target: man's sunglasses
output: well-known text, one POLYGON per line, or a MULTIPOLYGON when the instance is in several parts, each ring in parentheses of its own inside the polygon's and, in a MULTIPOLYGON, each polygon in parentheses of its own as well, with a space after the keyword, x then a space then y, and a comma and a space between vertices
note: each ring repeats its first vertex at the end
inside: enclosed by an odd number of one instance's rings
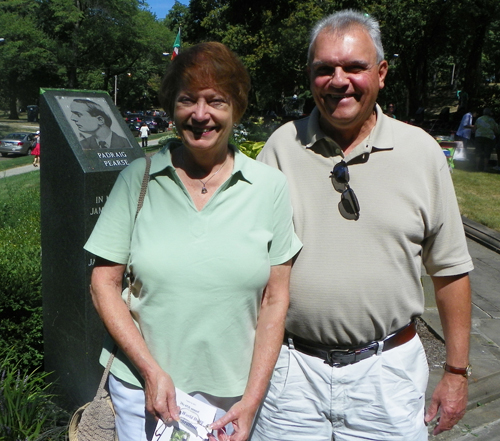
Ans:
POLYGON ((345 161, 341 161, 334 166, 330 176, 334 189, 341 194, 341 200, 338 205, 339 211, 343 217, 349 220, 359 220, 360 207, 356 196, 349 184, 349 173, 347 165, 345 161), (343 185, 340 188, 338 184, 343 185))

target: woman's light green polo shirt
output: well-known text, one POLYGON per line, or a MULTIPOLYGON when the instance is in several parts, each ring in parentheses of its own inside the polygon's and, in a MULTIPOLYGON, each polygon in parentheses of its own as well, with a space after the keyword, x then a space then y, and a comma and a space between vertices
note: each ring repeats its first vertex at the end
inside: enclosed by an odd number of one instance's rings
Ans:
MULTIPOLYGON (((134 227, 134 219, 141 182, 145 168, 145 159, 138 159, 121 172, 84 249, 107 260, 122 264, 129 263, 135 277, 131 308, 133 316, 151 352, 162 368, 170 374, 176 386, 189 393, 198 391, 221 397, 239 396, 244 392, 249 372, 262 293, 270 275, 270 266, 285 263, 300 250, 301 244, 293 230, 291 205, 286 178, 281 172, 247 157, 236 149, 233 174, 215 193, 202 210, 198 211, 172 165, 170 150, 181 144, 174 140, 152 158, 149 186, 145 200, 134 227)), ((124 355, 119 353, 110 370, 117 378, 141 387, 141 379, 124 355)), ((101 356, 101 363, 106 363, 112 343, 108 341, 101 356)))

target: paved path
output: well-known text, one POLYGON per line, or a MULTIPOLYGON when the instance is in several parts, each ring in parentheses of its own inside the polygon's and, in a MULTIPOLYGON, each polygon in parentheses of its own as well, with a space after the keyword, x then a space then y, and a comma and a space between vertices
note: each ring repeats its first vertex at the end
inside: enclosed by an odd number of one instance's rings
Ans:
MULTIPOLYGON (((432 438, 437 441, 463 440, 492 441, 500 441, 500 254, 468 238, 469 251, 473 259, 475 269, 470 274, 473 304, 470 361, 473 368, 473 373, 469 381, 469 393, 468 412, 455 428, 448 432, 432 438)), ((423 317, 427 324, 442 337, 442 330, 439 320, 437 310, 430 300, 430 296, 426 296, 427 307, 423 317)), ((427 397, 428 401, 435 386, 443 374, 441 369, 431 370, 427 397)))
POLYGON ((37 167, 35 167, 31 164, 14 168, 2 171, 0 171, 0 179, 3 178, 7 177, 21 174, 34 171, 37 171, 41 170, 37 167))

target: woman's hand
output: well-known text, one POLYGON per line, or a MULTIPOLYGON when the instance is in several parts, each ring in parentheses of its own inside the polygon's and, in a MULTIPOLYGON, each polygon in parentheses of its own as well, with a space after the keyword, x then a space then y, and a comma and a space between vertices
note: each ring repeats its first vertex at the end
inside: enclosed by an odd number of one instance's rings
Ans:
POLYGON ((147 374, 145 380, 145 392, 146 410, 159 419, 168 424, 174 420, 179 421, 179 414, 180 410, 176 403, 176 397, 174 384, 170 376, 165 372, 158 368, 150 374, 147 374))
MULTIPOLYGON (((212 424, 210 427, 218 432, 218 441, 246 441, 249 437, 253 421, 258 408, 259 407, 245 402, 245 398, 244 398, 232 406, 226 414, 212 424), (229 423, 232 423, 235 432, 229 436, 222 431, 221 429, 229 423)), ((216 439, 210 434, 210 440, 213 441, 216 439)))

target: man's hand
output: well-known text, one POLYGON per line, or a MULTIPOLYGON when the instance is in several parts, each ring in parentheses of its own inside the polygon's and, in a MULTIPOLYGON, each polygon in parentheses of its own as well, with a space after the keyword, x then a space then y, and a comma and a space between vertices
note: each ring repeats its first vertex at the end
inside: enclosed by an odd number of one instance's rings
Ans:
POLYGON ((437 435, 442 432, 449 430, 464 416, 466 408, 467 402, 468 384, 467 379, 460 375, 445 372, 442 379, 438 384, 432 396, 431 403, 426 413, 425 422, 429 423, 435 418, 439 410, 440 416, 435 427, 432 435, 437 435))
POLYGON ((222 429, 227 424, 232 423, 235 432, 230 436, 224 434, 219 432, 218 437, 219 441, 246 441, 249 436, 253 420, 257 410, 254 406, 247 405, 243 399, 233 405, 225 415, 213 423, 210 427, 214 430, 222 429))

